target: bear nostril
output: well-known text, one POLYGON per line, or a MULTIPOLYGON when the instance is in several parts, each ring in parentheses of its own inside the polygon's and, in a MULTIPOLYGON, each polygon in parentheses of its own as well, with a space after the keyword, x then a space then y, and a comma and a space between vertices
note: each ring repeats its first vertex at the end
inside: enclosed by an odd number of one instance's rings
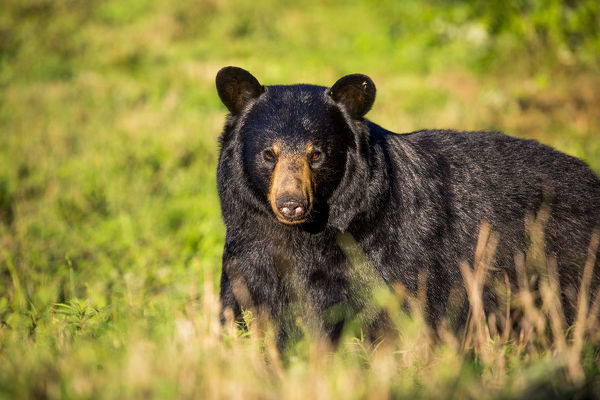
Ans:
POLYGON ((290 219, 301 217, 305 213, 305 209, 304 205, 300 202, 296 200, 287 200, 283 201, 279 201, 277 205, 279 211, 283 217, 290 219))
POLYGON ((293 218, 298 217, 303 214, 304 208, 300 206, 284 206, 280 208, 280 211, 282 215, 288 218, 293 218))

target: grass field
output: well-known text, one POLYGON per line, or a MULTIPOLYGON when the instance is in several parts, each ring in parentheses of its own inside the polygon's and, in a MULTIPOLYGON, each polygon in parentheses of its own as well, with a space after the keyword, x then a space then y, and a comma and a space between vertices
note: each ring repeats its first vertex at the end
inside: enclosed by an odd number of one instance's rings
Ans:
MULTIPOLYGON (((224 65, 238 65, 251 71, 263 84, 308 83, 331 85, 344 74, 359 72, 371 76, 378 87, 378 97, 368 118, 397 133, 424 128, 481 129, 501 130, 515 136, 534 138, 584 160, 600 174, 600 4, 590 1, 503 2, 385 1, 355 1, 343 6, 334 1, 193 1, 3 0, 0 5, 0 398, 379 398, 394 397, 427 398, 567 397, 600 392, 599 329, 585 308, 575 327, 562 326, 549 291, 543 296, 544 308, 527 308, 526 290, 517 294, 530 324, 527 337, 487 330, 485 316, 479 315, 463 342, 449 333, 433 343, 419 315, 419 301, 411 298, 412 316, 398 312, 398 295, 381 294, 380 303, 391 310, 401 334, 397 340, 377 347, 353 335, 346 336, 336 353, 309 335, 283 360, 274 349, 271 331, 249 315, 247 333, 219 323, 218 288, 224 232, 215 185, 217 141, 226 114, 214 88, 214 75, 224 65)), ((477 298, 477 275, 468 280, 477 298)), ((482 250, 492 243, 482 234, 482 250)))

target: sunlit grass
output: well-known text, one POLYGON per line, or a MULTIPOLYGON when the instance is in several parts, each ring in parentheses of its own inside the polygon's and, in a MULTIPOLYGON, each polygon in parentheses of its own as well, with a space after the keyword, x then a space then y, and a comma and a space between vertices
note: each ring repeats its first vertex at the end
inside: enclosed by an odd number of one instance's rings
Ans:
MULTIPOLYGON (((556 288, 551 278, 541 290, 542 308, 529 308, 529 328, 521 339, 514 330, 493 331, 483 323, 495 317, 478 315, 464 337, 448 329, 433 334, 423 321, 420 303, 398 288, 375 291, 376 304, 388 310, 399 332, 397 339, 369 344, 356 329, 349 331, 335 351, 310 332, 283 359, 276 350, 271 327, 254 312, 244 331, 219 321, 218 288, 224 232, 215 185, 217 141, 226 113, 214 90, 214 74, 225 64, 248 68, 263 84, 308 83, 330 85, 346 73, 361 72, 373 77, 379 92, 368 118, 398 133, 424 128, 499 129, 516 136, 533 137, 583 159, 600 173, 600 100, 593 52, 573 49, 570 60, 552 57, 554 47, 529 53, 534 36, 521 38, 506 31, 497 37, 485 32, 486 19, 472 16, 469 4, 358 2, 346 5, 329 2, 184 1, 171 3, 142 0, 122 1, 7 0, 0 5, 0 397, 100 398, 179 397, 202 398, 258 397, 262 398, 467 397, 525 396, 542 387, 549 396, 582 388, 597 389, 598 361, 592 345, 597 343, 597 319, 566 328, 555 305, 556 288), (405 302, 412 313, 402 312, 405 302)), ((472 300, 476 302, 479 282, 465 270, 472 300)), ((597 315, 600 302, 592 300, 586 315, 597 315)), ((527 291, 510 294, 526 305, 527 291)))

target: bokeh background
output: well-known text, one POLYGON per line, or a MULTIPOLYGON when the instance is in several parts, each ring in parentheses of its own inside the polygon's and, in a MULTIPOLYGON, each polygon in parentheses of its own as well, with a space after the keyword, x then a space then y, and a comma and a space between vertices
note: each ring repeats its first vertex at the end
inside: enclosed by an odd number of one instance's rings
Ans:
POLYGON ((227 113, 214 90, 214 76, 222 66, 235 65, 249 70, 264 84, 310 83, 329 86, 344 74, 360 72, 372 77, 378 88, 376 103, 367 117, 390 130, 402 133, 425 128, 448 128, 462 130, 500 130, 514 136, 534 138, 584 160, 599 174, 600 168, 600 2, 593 0, 446 1, 442 0, 362 1, 136 0, 3 0, 0 4, 0 398, 230 397, 239 395, 276 398, 320 393, 323 398, 342 396, 363 397, 385 387, 397 394, 443 395, 449 387, 474 396, 483 386, 490 396, 519 393, 536 384, 549 368, 516 363, 501 385, 486 387, 478 363, 467 364, 446 354, 447 364, 426 372, 413 364, 400 375, 393 369, 371 380, 363 377, 361 362, 330 366, 320 387, 302 387, 317 369, 308 358, 291 362, 274 375, 259 368, 260 351, 233 349, 220 335, 216 304, 224 232, 215 185, 217 139, 227 113))

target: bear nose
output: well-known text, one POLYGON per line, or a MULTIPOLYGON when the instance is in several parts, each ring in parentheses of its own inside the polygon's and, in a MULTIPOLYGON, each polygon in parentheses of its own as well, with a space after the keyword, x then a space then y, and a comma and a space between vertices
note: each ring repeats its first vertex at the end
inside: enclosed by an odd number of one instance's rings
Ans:
POLYGON ((306 210, 306 206, 304 200, 286 196, 277 200, 276 204, 278 209, 282 216, 286 218, 291 220, 296 219, 302 216, 306 210))

